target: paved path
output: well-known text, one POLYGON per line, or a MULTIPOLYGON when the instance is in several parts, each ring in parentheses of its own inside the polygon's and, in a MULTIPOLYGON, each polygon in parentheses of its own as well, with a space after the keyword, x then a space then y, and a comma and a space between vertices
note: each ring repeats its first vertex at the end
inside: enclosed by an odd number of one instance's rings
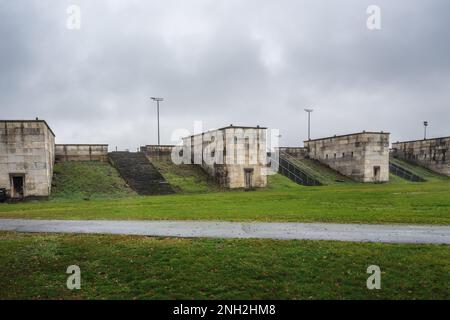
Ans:
POLYGON ((204 221, 123 221, 89 220, 82 221, 66 220, 33 220, 11 219, 0 219, 0 231, 35 232, 111 234, 183 237, 239 238, 261 238, 280 239, 331 240, 365 242, 408 243, 423 243, 450 244, 450 226, 388 225, 331 224, 325 223, 273 223, 251 222, 246 223, 236 222, 204 221))

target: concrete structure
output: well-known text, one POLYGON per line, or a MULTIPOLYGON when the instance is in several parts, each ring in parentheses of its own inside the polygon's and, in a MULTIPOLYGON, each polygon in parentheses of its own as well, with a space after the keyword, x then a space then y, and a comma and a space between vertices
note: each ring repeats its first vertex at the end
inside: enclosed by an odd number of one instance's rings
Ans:
POLYGON ((144 153, 147 157, 153 160, 162 160, 167 161, 171 160, 172 149, 176 146, 172 145, 148 145, 140 147, 140 151, 144 153))
POLYGON ((398 142, 392 144, 392 155, 395 157, 416 163, 446 176, 450 176, 450 137, 443 137, 441 138, 436 138, 432 139, 398 142))
POLYGON ((21 199, 31 197, 46 197, 50 195, 53 172, 53 167, 55 156, 55 135, 45 121, 39 120, 30 121, 14 120, 0 121, 0 188, 6 188, 8 197, 21 199))
POLYGON ((245 188, 266 187, 267 183, 267 175, 268 169, 267 165, 266 128, 260 127, 250 127, 234 126, 230 126, 187 137, 183 139, 183 145, 181 155, 182 163, 189 164, 197 164, 202 166, 204 170, 214 177, 217 182, 222 186, 228 188, 245 188))
POLYGON ((298 159, 303 159, 307 157, 308 157, 308 152, 307 148, 301 147, 278 147, 277 150, 280 154, 284 154, 283 153, 298 159))
POLYGON ((108 144, 56 144, 55 149, 55 157, 57 162, 66 161, 100 161, 104 162, 108 161, 108 144))
POLYGON ((379 132, 364 132, 305 141, 304 144, 308 151, 308 157, 318 160, 344 175, 349 177, 356 181, 365 182, 384 182, 389 181, 389 133, 379 132))

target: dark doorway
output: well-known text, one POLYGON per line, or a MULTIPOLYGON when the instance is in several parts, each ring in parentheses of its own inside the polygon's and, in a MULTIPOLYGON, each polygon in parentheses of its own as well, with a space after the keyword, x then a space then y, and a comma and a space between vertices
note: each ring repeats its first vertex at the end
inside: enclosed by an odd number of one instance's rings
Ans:
POLYGON ((379 182, 380 180, 380 166, 375 166, 373 167, 374 173, 374 182, 379 182))
POLYGON ((12 176, 12 197, 15 198, 23 198, 24 196, 24 177, 22 176, 12 176))
POLYGON ((252 183, 253 169, 244 169, 245 175, 245 188, 247 189, 251 189, 252 187, 252 183))

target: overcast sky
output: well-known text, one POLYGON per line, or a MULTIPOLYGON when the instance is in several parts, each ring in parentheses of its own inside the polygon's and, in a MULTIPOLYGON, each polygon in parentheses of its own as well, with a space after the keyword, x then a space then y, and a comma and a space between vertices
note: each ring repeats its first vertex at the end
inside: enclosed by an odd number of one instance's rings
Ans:
POLYGON ((166 0, 162 1, 110 0, 63 1, 45 0, 0 0, 0 119, 45 119, 56 133, 57 143, 107 143, 114 147, 134 149, 140 145, 156 143, 156 106, 148 97, 159 96, 166 98, 161 107, 161 143, 169 143, 172 131, 182 127, 193 131, 193 121, 203 121, 206 129, 229 125, 260 125, 280 129, 283 145, 299 146, 307 136, 307 115, 302 109, 312 106, 312 137, 316 138, 365 130, 392 132, 391 141, 423 138, 422 120, 430 121, 429 136, 450 136, 450 1, 446 0, 332 0, 328 1, 314 0, 166 0), (381 9, 381 30, 369 30, 366 25, 368 5, 378 5, 381 9), (77 4, 81 10, 81 30, 67 29, 67 6, 77 4))

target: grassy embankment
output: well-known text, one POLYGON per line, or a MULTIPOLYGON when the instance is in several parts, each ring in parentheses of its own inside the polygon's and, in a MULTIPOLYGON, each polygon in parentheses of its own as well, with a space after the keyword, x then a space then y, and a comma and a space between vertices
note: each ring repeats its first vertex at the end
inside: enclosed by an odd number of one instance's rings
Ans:
POLYGON ((54 169, 54 176, 52 184, 52 200, 81 200, 118 198, 136 195, 134 191, 130 189, 119 175, 116 169, 107 163, 97 162, 64 162, 55 164, 54 169))
POLYGON ((401 167, 402 167, 416 175, 421 177, 425 179, 426 181, 431 182, 448 181, 448 178, 442 175, 440 175, 424 167, 419 166, 411 163, 407 161, 391 157, 390 160, 393 163, 401 167))
MULTIPOLYGON (((0 299, 198 299, 202 298, 215 299, 450 299, 450 252, 447 245, 410 245, 307 241, 179 239, 121 236, 0 233, 0 299), (82 289, 73 291, 66 289, 66 268, 72 264, 80 265, 82 274, 82 289), (382 273, 382 289, 370 291, 366 289, 367 267, 373 264, 380 266, 382 273)), ((193 172, 194 168, 165 169, 166 179, 176 186, 180 194, 165 196, 139 197, 129 190, 114 169, 104 164, 65 164, 56 168, 54 195, 50 201, 0 205, 0 218, 72 219, 205 219, 247 221, 298 221, 450 224, 450 179, 438 179, 423 183, 410 183, 395 177, 390 183, 378 185, 349 183, 318 187, 305 187, 297 185, 281 175, 270 176, 268 189, 251 192, 218 192, 217 187, 193 172)))

